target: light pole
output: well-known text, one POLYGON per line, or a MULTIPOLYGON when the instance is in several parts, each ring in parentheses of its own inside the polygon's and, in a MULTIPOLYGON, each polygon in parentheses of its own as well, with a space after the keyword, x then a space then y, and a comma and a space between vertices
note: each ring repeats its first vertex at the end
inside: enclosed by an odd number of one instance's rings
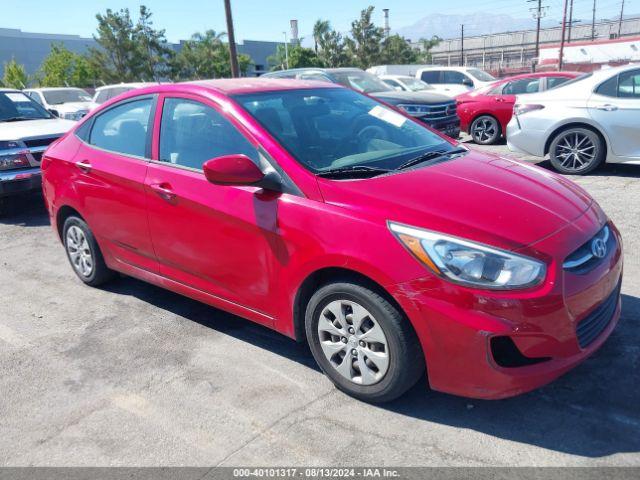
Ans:
POLYGON ((231 71, 231 76, 234 78, 239 77, 239 69, 237 57, 233 22, 230 3, 230 0, 224 0, 227 28, 227 32, 229 44, 230 59, 231 71))
POLYGON ((289 64, 288 45, 287 32, 285 31, 283 32, 285 41, 284 45, 285 49, 285 57, 286 69, 289 69, 289 64))

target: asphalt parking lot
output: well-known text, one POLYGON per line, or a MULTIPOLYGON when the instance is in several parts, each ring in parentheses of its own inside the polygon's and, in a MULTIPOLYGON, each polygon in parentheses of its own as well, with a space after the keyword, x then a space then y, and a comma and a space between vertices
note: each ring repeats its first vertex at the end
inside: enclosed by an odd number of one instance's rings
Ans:
MULTIPOLYGON (((640 166, 610 166, 588 177, 576 178, 600 203, 622 232, 626 251, 622 317, 618 328, 598 354, 551 385, 520 397, 499 401, 475 401, 429 391, 424 380, 398 401, 382 406, 365 405, 338 392, 315 366, 308 349, 260 326, 130 278, 121 278, 103 290, 88 288, 76 279, 48 223, 48 218, 37 196, 11 203, 0 224, 0 466, 35 466, 278 465, 430 466, 517 465, 540 466, 555 465, 640 465, 640 166)), ((505 145, 485 149, 505 154, 505 145)))

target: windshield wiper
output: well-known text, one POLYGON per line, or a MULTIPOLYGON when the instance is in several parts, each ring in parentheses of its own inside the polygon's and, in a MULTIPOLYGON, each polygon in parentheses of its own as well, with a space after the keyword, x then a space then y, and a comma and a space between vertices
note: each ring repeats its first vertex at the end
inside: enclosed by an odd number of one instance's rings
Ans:
POLYGON ((422 163, 439 159, 449 159, 455 155, 464 154, 468 153, 468 150, 464 148, 457 148, 449 151, 433 151, 425 153, 417 157, 411 159, 404 163, 399 166, 396 170, 403 170, 422 163))
POLYGON ((338 178, 361 177, 361 176, 370 177, 379 175, 390 172, 392 170, 364 165, 357 165, 353 166, 342 167, 326 170, 316 173, 317 176, 324 177, 338 178))
POLYGON ((0 122, 14 122, 19 121, 30 120, 34 119, 34 118, 22 116, 13 116, 15 117, 10 117, 5 119, 1 119, 0 122))

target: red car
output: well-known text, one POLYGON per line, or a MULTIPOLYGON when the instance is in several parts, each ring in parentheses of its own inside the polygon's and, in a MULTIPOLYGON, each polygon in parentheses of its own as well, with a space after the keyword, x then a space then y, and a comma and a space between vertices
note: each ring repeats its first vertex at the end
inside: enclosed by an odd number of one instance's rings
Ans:
POLYGON ((353 90, 323 82, 270 79, 240 79, 155 86, 126 93, 99 107, 47 150, 42 163, 44 196, 53 227, 62 241, 74 272, 89 286, 101 285, 121 272, 231 312, 308 343, 320 367, 341 390, 366 401, 385 401, 398 397, 427 372, 431 388, 470 397, 497 398, 518 394, 545 384, 580 363, 603 344, 619 320, 622 259, 620 234, 594 200, 582 189, 563 177, 527 164, 470 151, 413 119, 353 90))
POLYGON ((495 144, 506 132, 506 127, 512 117, 513 107, 516 100, 516 95, 539 92, 559 85, 582 74, 573 72, 545 72, 519 75, 497 81, 488 86, 462 94, 456 97, 458 115, 461 121, 461 129, 471 135, 475 143, 485 145, 495 144))

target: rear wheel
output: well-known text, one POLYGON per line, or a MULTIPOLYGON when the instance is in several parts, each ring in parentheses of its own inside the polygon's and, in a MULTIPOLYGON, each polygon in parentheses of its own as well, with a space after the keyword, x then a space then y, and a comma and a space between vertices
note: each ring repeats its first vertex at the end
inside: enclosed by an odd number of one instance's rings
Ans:
POLYGON ((564 174, 574 174, 579 175, 586 174, 596 169, 603 163, 605 156, 605 146, 603 141, 599 135, 592 130, 580 127, 567 129, 561 132, 553 139, 549 151, 551 163, 555 169, 564 174))
POLYGON ((106 266, 103 256, 91 231, 84 220, 76 216, 70 216, 65 220, 63 228, 63 241, 68 258, 75 273, 83 282, 91 286, 99 286, 111 280, 116 276, 115 272, 111 270, 106 266))
POLYGON ((472 122, 470 129, 470 133, 475 143, 483 145, 490 145, 497 142, 501 135, 501 128, 499 122, 494 117, 487 115, 481 115, 472 122))
POLYGON ((414 385, 424 372, 424 358, 416 335, 402 313, 388 301, 376 292, 358 284, 343 282, 334 282, 321 287, 311 298, 306 310, 306 336, 315 359, 324 372, 339 389, 356 398, 370 402, 385 402, 397 398, 414 385))

